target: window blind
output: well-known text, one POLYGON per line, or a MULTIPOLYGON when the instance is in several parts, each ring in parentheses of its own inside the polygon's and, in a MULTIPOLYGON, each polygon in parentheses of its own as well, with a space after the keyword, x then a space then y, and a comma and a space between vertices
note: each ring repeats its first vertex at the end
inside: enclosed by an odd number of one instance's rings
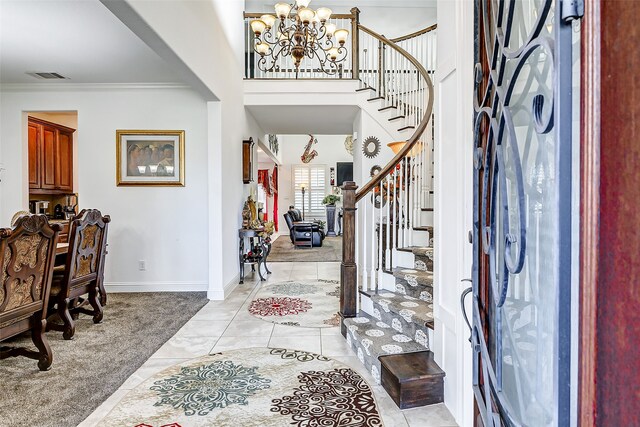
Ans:
POLYGON ((321 218, 325 216, 325 209, 321 202, 325 196, 326 172, 326 165, 316 165, 312 166, 304 165, 298 165, 293 168, 294 198, 294 202, 296 207, 302 210, 302 192, 301 190, 303 183, 305 187, 305 194, 304 207, 306 219, 321 218))

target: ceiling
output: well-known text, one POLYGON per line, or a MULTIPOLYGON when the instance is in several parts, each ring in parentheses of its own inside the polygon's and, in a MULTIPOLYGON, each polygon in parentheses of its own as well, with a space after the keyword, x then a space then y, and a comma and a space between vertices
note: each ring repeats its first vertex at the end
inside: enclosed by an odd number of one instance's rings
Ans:
POLYGON ((172 73, 165 62, 97 0, 0 0, 0 83, 22 84, 50 82, 71 83, 176 83, 180 80, 172 73), (25 74, 27 72, 54 72, 66 76, 69 80, 51 80, 41 79, 25 74))
POLYGON ((339 135, 352 134, 354 121, 359 110, 358 106, 323 106, 246 106, 264 131, 269 134, 310 134, 339 135))

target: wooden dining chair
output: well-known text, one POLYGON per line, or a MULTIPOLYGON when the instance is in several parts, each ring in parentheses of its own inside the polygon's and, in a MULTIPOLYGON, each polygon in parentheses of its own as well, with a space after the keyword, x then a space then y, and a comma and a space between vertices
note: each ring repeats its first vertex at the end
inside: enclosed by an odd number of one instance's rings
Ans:
POLYGON ((69 236, 69 247, 65 266, 54 270, 51 293, 50 307, 56 306, 56 312, 64 324, 49 322, 48 329, 63 331, 63 339, 70 340, 75 334, 75 322, 73 317, 78 313, 92 315, 94 323, 101 323, 103 316, 103 301, 106 302, 106 295, 102 284, 106 251, 108 225, 110 221, 110 216, 103 216, 99 210, 82 210, 71 222, 69 236), (86 295, 87 299, 76 305, 79 300, 86 295), (87 304, 91 306, 92 310, 86 308, 87 304))
POLYGON ((15 229, 5 228, 0 230, 0 342, 30 330, 33 342, 38 351, 30 350, 22 347, 18 348, 0 347, 0 359, 17 356, 24 356, 38 360, 38 368, 44 371, 50 368, 53 356, 45 335, 47 320, 47 313, 57 240, 61 227, 56 224, 49 225, 45 215, 26 215, 16 219, 15 229))

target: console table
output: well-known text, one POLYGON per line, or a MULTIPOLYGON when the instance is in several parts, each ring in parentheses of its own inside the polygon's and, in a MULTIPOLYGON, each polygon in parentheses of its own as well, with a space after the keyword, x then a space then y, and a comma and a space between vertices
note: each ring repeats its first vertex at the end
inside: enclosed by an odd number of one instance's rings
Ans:
POLYGON ((264 238, 259 235, 264 231, 261 229, 239 229, 239 247, 240 283, 241 285, 244 281, 244 272, 245 264, 250 264, 252 267, 252 271, 255 271, 255 266, 258 265, 258 273, 262 281, 266 280, 262 274, 261 265, 264 266, 266 273, 271 275, 271 271, 268 268, 266 262, 271 249, 271 242, 267 242, 264 238), (245 242, 248 238, 249 244, 249 250, 245 252, 245 242))

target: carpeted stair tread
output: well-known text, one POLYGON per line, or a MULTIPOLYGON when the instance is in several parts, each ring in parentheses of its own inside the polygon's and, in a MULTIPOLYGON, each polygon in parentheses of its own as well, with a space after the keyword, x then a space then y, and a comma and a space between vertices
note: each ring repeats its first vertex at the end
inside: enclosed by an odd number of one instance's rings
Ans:
POLYGON ((395 292, 383 290, 371 297, 374 306, 379 306, 381 310, 387 313, 393 313, 402 317, 408 323, 414 323, 424 329, 429 323, 433 321, 433 305, 432 300, 428 302, 395 292))
MULTIPOLYGON (((373 376, 377 383, 380 383, 380 362, 378 357, 386 355, 416 352, 425 350, 425 345, 421 345, 410 337, 394 329, 389 325, 361 311, 356 318, 344 318, 344 324, 347 330, 347 341, 350 346, 355 352, 361 362, 373 376)), ((425 334, 425 342, 428 341, 425 334)))
POLYGON ((397 267, 393 269, 393 275, 398 279, 409 282, 410 286, 416 286, 412 284, 415 283, 419 286, 423 286, 433 287, 433 274, 432 272, 416 270, 416 269, 401 267, 397 267))
POLYGON ((432 300, 433 288, 433 273, 429 271, 424 271, 401 267, 393 269, 393 274, 396 280, 395 291, 403 295, 407 295, 429 302, 432 300))

